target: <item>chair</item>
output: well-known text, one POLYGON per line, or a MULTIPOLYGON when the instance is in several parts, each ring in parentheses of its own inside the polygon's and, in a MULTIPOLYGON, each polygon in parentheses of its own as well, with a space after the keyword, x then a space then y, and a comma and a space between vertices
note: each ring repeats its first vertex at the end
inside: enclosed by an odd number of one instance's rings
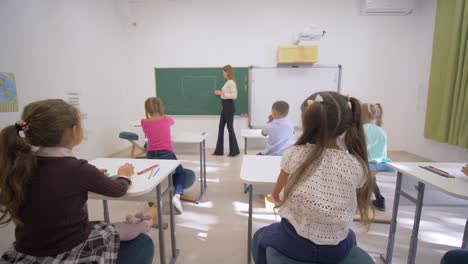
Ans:
MULTIPOLYGON (((189 169, 185 169, 184 167, 185 175, 184 190, 190 188, 194 183, 196 179, 196 175, 194 171, 189 169)), ((194 197, 189 195, 183 195, 179 198, 181 198, 181 200, 195 202, 198 200, 194 197)), ((148 204, 150 207, 154 204, 153 202, 149 202, 148 204)))
POLYGON ((196 176, 194 171, 189 169, 184 169, 185 173, 185 179, 184 186, 184 190, 190 188, 194 183, 196 179, 196 176))
MULTIPOLYGON (((374 260, 362 249, 357 246, 354 246, 345 258, 336 264, 375 264, 374 260)), ((272 247, 268 247, 266 250, 267 263, 270 264, 313 264, 315 263, 302 262, 291 259, 283 255, 272 247)))
MULTIPOLYGON (((194 171, 189 169, 184 169, 185 171, 185 175, 184 190, 189 188, 193 185, 196 180, 196 175, 194 171)), ((181 196, 181 200, 193 202, 197 202, 197 198, 193 196, 184 194, 184 195, 181 196)))
POLYGON ((130 153, 131 158, 135 158, 142 155, 146 153, 146 150, 135 141, 138 141, 139 137, 136 133, 128 132, 120 132, 119 137, 119 138, 124 139, 129 141, 131 145, 131 155, 130 153), (137 149, 140 151, 139 152, 135 154, 135 150, 137 149))

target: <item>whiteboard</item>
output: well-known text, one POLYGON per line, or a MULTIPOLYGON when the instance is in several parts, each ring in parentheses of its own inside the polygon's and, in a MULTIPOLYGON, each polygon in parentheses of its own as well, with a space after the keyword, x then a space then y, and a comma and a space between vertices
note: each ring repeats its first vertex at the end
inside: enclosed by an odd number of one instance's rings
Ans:
POLYGON ((324 91, 333 91, 340 92, 341 78, 341 65, 328 66, 322 65, 313 65, 315 66, 301 67, 250 67, 249 72, 249 123, 251 127, 256 128, 264 127, 267 121, 267 117, 271 114, 271 107, 274 102, 280 100, 288 102, 290 108, 288 118, 296 128, 301 128, 301 115, 300 106, 304 100, 315 92, 324 91))

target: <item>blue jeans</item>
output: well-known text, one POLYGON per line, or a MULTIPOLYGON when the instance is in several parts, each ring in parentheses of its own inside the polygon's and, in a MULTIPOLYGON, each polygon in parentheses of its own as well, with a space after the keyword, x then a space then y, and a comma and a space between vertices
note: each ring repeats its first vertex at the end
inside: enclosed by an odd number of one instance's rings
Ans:
POLYGON ((455 249, 457 250, 453 250, 446 252, 442 258, 440 263, 443 264, 463 264, 468 263, 468 250, 466 249, 455 249))
POLYGON ((153 241, 149 236, 144 234, 140 234, 139 236, 132 240, 128 241, 121 241, 118 253, 117 260, 116 264, 129 264, 133 263, 150 264, 152 263, 154 254, 154 245, 153 241))
POLYGON ((392 168, 386 165, 386 163, 382 162, 379 163, 369 162, 369 166, 371 171, 374 172, 394 172, 396 171, 392 168))
POLYGON ((347 238, 336 245, 318 245, 307 239, 297 234, 293 226, 284 218, 282 218, 281 222, 264 227, 260 229, 254 234, 252 246, 252 254, 254 258, 255 264, 267 264, 266 259, 266 247, 272 247, 282 254, 292 259, 303 262, 322 263, 336 263, 345 258, 353 246, 356 245, 356 240, 354 232, 350 229, 347 238))
MULTIPOLYGON (((179 165, 176 169, 172 177, 173 177, 173 182, 175 189, 175 194, 183 194, 184 190, 185 176, 185 171, 181 165, 179 165)), ((177 158, 173 151, 165 150, 153 150, 147 152, 147 158, 150 159, 162 159, 173 160, 177 160, 177 158)))

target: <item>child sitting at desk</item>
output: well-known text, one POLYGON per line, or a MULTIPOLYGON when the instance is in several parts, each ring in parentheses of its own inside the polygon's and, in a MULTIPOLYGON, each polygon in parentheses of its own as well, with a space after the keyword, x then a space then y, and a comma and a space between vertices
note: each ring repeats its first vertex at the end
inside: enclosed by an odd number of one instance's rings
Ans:
MULTIPOLYGON (((147 151, 147 159, 164 159, 177 160, 171 141, 171 126, 175 124, 174 120, 170 117, 164 115, 164 108, 162 100, 157 97, 150 97, 145 102, 145 109, 146 119, 141 119, 141 126, 148 140, 147 151)), ((184 189, 185 173, 183 168, 180 164, 176 169, 173 175, 173 182, 175 190, 175 194, 173 198, 173 202, 175 209, 180 213, 184 212, 181 204, 180 197, 183 193, 184 189)), ((155 204, 150 212, 155 213, 155 204)), ((152 216, 156 219, 155 215, 152 216)))
POLYGON ((369 211, 372 182, 367 161, 367 153, 361 120, 360 105, 358 99, 346 97, 335 92, 319 92, 306 99, 301 105, 302 115, 303 133, 294 146, 290 147, 283 155, 281 163, 281 170, 273 192, 273 198, 278 202, 279 212, 282 218, 280 223, 276 223, 260 229, 254 235, 252 251, 256 264, 266 264, 266 247, 272 247, 284 255, 298 261, 316 263, 337 263, 345 257, 356 243, 355 233, 350 229, 357 207, 363 221, 369 222, 369 211), (337 145, 337 138, 344 133, 345 151, 337 145), (284 187, 284 198, 280 198, 279 194, 284 187))
POLYGON ((362 119, 364 124, 363 126, 365 134, 370 168, 374 183, 374 190, 375 200, 372 201, 373 207, 384 212, 385 208, 385 199, 382 195, 376 181, 376 176, 377 172, 394 172, 394 169, 385 164, 392 161, 387 156, 387 136, 385 131, 382 127, 383 123, 383 107, 379 104, 366 104, 362 104, 362 119))
POLYGON ((33 102, 25 107, 22 116, 22 120, 4 128, 0 134, 0 226, 13 221, 15 225, 15 235, 16 241, 10 249, 6 251, 0 259, 0 263, 116 263, 127 263, 131 259, 137 263, 152 263, 154 248, 152 240, 145 233, 149 231, 152 223, 151 219, 133 219, 126 223, 109 224, 104 222, 89 222, 86 206, 89 192, 111 197, 120 197, 126 194, 130 184, 134 168, 131 164, 125 164, 118 169, 118 177, 114 180, 105 176, 103 172, 84 160, 79 160, 73 156, 72 149, 81 143, 83 136, 79 110, 60 99, 33 102), (33 151, 33 147, 39 147, 38 151, 33 151))
POLYGON ((262 134, 264 136, 268 136, 267 147, 262 151, 256 155, 269 155, 282 156, 285 150, 294 144, 294 129, 292 125, 286 118, 288 114, 289 110, 289 104, 284 101, 276 101, 272 106, 272 111, 268 118, 268 123, 264 129, 263 127, 262 134))

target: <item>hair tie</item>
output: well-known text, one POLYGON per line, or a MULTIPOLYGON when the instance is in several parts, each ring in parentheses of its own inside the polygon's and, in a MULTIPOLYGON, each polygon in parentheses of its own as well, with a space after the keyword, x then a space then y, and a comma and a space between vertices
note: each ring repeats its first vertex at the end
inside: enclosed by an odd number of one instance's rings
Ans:
POLYGON ((318 95, 314 98, 316 99, 311 99, 307 100, 307 105, 309 106, 316 102, 320 103, 323 102, 323 97, 322 99, 321 95, 318 95))
POLYGON ((15 123, 16 128, 18 132, 20 131, 24 131, 24 132, 29 130, 30 128, 30 127, 25 121, 21 120, 15 123))

